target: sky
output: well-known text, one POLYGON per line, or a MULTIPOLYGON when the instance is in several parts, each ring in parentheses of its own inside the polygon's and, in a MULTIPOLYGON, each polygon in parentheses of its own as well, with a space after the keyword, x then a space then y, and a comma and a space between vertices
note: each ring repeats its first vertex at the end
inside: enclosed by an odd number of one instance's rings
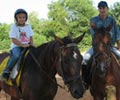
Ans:
MULTIPOLYGON (((39 16, 39 18, 43 18, 47 19, 47 17, 48 11, 49 11, 47 6, 53 1, 57 1, 55 0, 0 0, 0 23, 7 23, 9 24, 14 22, 14 14, 16 10, 16 9, 21 8, 25 9, 28 13, 28 14, 32 12, 33 11, 37 12, 39 16)), ((107 0, 105 1, 109 4, 107 5, 110 6, 114 3, 116 2, 120 2, 120 0, 107 0)), ((94 5, 97 9, 97 5, 99 1, 102 1, 100 0, 93 0, 94 4, 94 5)))

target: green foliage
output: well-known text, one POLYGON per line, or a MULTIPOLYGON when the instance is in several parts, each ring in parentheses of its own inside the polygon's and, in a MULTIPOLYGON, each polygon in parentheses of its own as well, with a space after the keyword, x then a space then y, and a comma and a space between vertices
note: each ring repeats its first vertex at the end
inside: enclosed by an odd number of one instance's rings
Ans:
POLYGON ((41 45, 41 44, 46 42, 47 41, 45 36, 37 34, 34 36, 34 45, 37 46, 41 45))
POLYGON ((3 41, 7 39, 8 40, 9 39, 8 35, 9 33, 9 31, 10 27, 9 29, 10 25, 5 24, 1 24, 0 27, 0 41, 3 41))
POLYGON ((41 21, 38 17, 37 19, 38 15, 38 13, 36 12, 31 12, 29 15, 29 22, 32 27, 32 29, 33 29, 35 33, 40 34, 42 32, 40 31, 42 22, 41 21))
POLYGON ((10 25, 8 25, 4 23, 2 24, 0 24, 0 51, 7 50, 10 48, 10 42, 9 35, 10 25))
POLYGON ((114 17, 116 20, 119 26, 120 26, 120 2, 117 2, 113 4, 114 5, 110 7, 110 15, 114 17))
POLYGON ((61 36, 61 35, 57 33, 61 33, 63 37, 63 35, 69 35, 76 36, 78 33, 86 31, 88 32, 89 30, 89 19, 96 14, 96 10, 92 5, 92 1, 90 0, 58 0, 57 2, 53 2, 53 3, 49 5, 49 9, 50 9, 48 16, 49 14, 49 19, 53 21, 50 22, 52 22, 53 28, 55 28, 56 35, 57 34, 61 36), (87 6, 84 6, 85 5, 87 6), (65 34, 62 34, 63 33, 65 34))
POLYGON ((51 22, 50 23, 54 32, 59 36, 62 37, 68 35, 73 36, 71 37, 75 37, 83 33, 84 32, 88 33, 86 34, 82 42, 80 43, 80 47, 82 47, 82 49, 89 48, 87 47, 91 45, 91 38, 89 34, 89 25, 90 21, 89 23, 90 18, 96 15, 97 14, 97 10, 93 7, 93 2, 90 0, 59 0, 55 2, 52 2, 49 6, 49 10, 50 10, 48 14, 48 16, 51 22))
POLYGON ((1 43, 0 47, 0 51, 9 51, 10 49, 10 39, 6 40, 5 39, 2 41, 0 41, 0 45, 1 43))
POLYGON ((92 44, 91 45, 92 41, 91 43, 92 40, 90 35, 88 34, 90 33, 86 33, 82 41, 79 46, 79 47, 81 51, 85 51, 86 49, 90 48, 90 47, 92 44))

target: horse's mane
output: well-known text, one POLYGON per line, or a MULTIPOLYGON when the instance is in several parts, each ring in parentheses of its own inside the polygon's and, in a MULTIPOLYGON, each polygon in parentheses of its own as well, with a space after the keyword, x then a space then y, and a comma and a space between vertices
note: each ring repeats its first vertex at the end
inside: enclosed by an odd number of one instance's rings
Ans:
MULTIPOLYGON (((52 65, 54 67, 59 63, 61 48, 60 49, 61 45, 58 41, 54 40, 47 42, 40 45, 36 47, 32 47, 30 48, 30 52, 28 55, 27 60, 32 62, 30 63, 32 64, 34 58, 32 57, 30 53, 31 53, 33 54, 38 61, 40 63, 41 67, 46 66, 46 69, 51 68, 52 65)), ((61 39, 61 41, 65 44, 62 44, 63 47, 63 45, 65 46, 70 43, 73 43, 73 41, 71 37, 69 36, 67 36, 61 39)))
POLYGON ((56 52, 56 50, 58 47, 59 46, 57 42, 53 41, 49 41, 51 42, 44 43, 39 46, 35 48, 31 48, 30 52, 32 52, 36 58, 40 61, 41 64, 48 64, 48 65, 54 61, 55 59, 55 57, 59 56, 58 53, 59 51, 56 52))
MULTIPOLYGON (((56 61, 54 60, 58 60, 60 55, 59 56, 60 48, 60 44, 55 40, 52 41, 44 43, 37 47, 34 47, 30 48, 30 53, 31 51, 40 62, 41 64, 46 65, 47 63, 48 66, 52 64, 54 62, 56 61)), ((70 43, 72 43, 72 39, 68 36, 65 37, 61 39, 63 41, 64 45, 66 45, 70 43)))

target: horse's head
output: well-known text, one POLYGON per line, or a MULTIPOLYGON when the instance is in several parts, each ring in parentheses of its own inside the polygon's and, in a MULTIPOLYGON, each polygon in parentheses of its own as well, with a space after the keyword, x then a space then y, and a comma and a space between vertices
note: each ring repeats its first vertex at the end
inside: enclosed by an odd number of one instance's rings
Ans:
POLYGON ((92 40, 94 40, 92 42, 94 50, 96 51, 100 48, 97 46, 100 46, 102 42, 102 44, 105 44, 110 46, 111 44, 111 37, 110 33, 109 33, 113 25, 113 23, 112 23, 107 27, 103 28, 105 27, 102 27, 98 29, 95 25, 96 24, 91 23, 91 27, 93 28, 94 32, 95 32, 92 40))
POLYGON ((96 28, 94 24, 92 25, 91 25, 95 32, 94 36, 93 37, 93 45, 94 53, 93 60, 96 67, 96 69, 98 73, 99 76, 104 76, 106 73, 108 64, 110 64, 110 56, 111 48, 110 50, 111 46, 111 36, 109 32, 111 29, 113 24, 110 24, 108 27, 104 28, 103 27, 99 29, 96 28))
POLYGON ((61 66, 57 66, 57 71, 60 76, 62 76, 63 79, 65 84, 67 85, 71 93, 74 98, 79 98, 83 96, 84 91, 81 78, 80 73, 82 59, 82 55, 81 55, 78 47, 77 46, 77 45, 82 39, 84 35, 84 34, 76 38, 72 39, 69 37, 65 37, 62 39, 58 38, 60 37, 55 37, 56 41, 60 44, 61 51, 60 56, 61 54, 61 66))
POLYGON ((93 56, 93 62, 95 63, 93 63, 95 67, 97 74, 99 77, 105 77, 106 74, 111 62, 111 57, 109 53, 110 52, 106 52, 102 51, 102 52, 95 53, 97 54, 93 56))

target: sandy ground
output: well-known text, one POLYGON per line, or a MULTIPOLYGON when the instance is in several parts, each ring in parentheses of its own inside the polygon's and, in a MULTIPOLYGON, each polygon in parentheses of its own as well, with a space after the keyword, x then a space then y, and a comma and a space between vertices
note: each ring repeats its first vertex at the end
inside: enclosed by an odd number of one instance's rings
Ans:
MULTIPOLYGON (((74 99, 68 91, 61 88, 58 88, 58 91, 56 96, 54 100, 93 100, 93 99, 89 91, 88 89, 84 94, 82 98, 78 99, 74 99)), ((57 75, 57 80, 59 84, 63 86, 63 80, 58 76, 57 75)))
MULTIPOLYGON (((58 88, 58 90, 57 95, 56 95, 54 100, 93 100, 92 96, 90 95, 89 90, 85 92, 83 98, 78 99, 74 99, 67 90, 61 89, 63 88, 58 88)), ((6 94, 5 94, 3 90, 0 94, 0 100, 10 100, 10 97, 6 94)), ((62 81, 61 77, 57 76, 56 75, 58 83, 59 84, 63 86, 63 79, 62 81)))

